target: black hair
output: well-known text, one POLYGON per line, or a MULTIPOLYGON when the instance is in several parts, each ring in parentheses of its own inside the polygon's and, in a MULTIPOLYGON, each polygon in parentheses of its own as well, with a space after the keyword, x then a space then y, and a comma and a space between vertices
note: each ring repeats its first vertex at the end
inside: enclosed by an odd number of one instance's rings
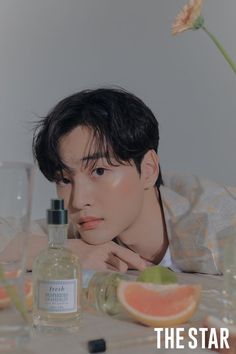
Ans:
MULTIPOLYGON (((61 179, 63 171, 70 170, 61 159, 59 153, 59 140, 78 126, 84 126, 90 128, 93 134, 92 141, 95 144, 96 152, 101 153, 107 158, 108 163, 112 164, 111 157, 115 159, 118 163, 130 163, 133 161, 139 173, 141 172, 141 163, 145 153, 151 149, 158 150, 159 138, 159 133, 158 122, 150 109, 136 96, 122 89, 106 88, 101 88, 92 90, 84 90, 67 97, 59 102, 48 115, 39 121, 34 128, 33 145, 33 154, 38 163, 40 170, 49 181, 57 181, 61 179)), ((160 170, 156 185, 158 188, 163 182, 160 170)))

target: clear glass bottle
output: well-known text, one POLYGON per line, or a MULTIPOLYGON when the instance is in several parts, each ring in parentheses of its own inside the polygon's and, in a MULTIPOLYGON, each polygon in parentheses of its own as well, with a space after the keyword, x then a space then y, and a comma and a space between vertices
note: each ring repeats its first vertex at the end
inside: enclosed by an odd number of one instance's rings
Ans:
POLYGON ((33 302, 33 323, 34 327, 39 328, 56 329, 63 328, 67 330, 73 330, 79 327, 81 312, 81 297, 82 287, 80 263, 78 257, 65 247, 65 243, 67 238, 67 227, 68 221, 67 210, 64 209, 64 201, 59 199, 55 199, 51 201, 51 209, 47 210, 48 233, 49 242, 47 249, 42 251, 35 260, 32 268, 34 301, 33 302))
POLYGON ((126 274, 115 272, 97 272, 90 270, 83 270, 83 305, 85 310, 90 311, 100 311, 109 315, 113 316, 122 313, 122 307, 119 302, 117 296, 117 289, 118 285, 121 280, 129 280, 129 276, 126 274))

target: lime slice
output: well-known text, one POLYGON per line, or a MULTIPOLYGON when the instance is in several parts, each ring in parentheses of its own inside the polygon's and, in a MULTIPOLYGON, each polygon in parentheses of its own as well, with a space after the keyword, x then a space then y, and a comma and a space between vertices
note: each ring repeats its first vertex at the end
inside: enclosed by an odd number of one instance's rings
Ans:
POLYGON ((146 282, 160 284, 164 284, 177 283, 177 277, 175 273, 169 269, 165 267, 158 265, 154 266, 152 266, 145 269, 146 270, 141 271, 136 280, 142 282, 146 282))

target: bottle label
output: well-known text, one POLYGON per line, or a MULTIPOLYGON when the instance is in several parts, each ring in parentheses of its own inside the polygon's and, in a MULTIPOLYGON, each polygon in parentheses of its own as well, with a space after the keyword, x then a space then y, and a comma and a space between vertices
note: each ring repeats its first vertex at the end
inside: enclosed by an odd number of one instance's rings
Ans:
POLYGON ((38 309, 45 310, 49 312, 58 313, 72 313, 77 311, 77 279, 68 279, 66 280, 54 280, 46 281, 38 280, 38 295, 37 297, 38 301, 38 309))

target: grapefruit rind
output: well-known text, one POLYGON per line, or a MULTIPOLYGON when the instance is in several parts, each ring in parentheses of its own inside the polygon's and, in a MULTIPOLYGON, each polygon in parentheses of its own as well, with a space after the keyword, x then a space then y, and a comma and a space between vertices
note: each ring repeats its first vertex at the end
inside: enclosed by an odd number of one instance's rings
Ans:
MULTIPOLYGON (((150 283, 146 283, 125 281, 120 281, 117 291, 117 295, 120 302, 123 307, 126 311, 132 318, 138 322, 148 326, 155 327, 166 327, 173 326, 187 322, 193 315, 198 305, 200 297, 201 291, 201 285, 180 285, 178 284, 160 285, 150 283), (175 303, 177 312, 173 315, 168 314, 160 316, 161 315, 151 315, 146 313, 139 310, 132 304, 127 301, 126 297, 126 293, 127 289, 132 287, 133 285, 142 289, 146 289, 152 291, 152 300, 156 293, 158 299, 160 294, 164 295, 166 294, 170 294, 174 295, 177 291, 182 291, 188 288, 192 291, 192 295, 185 298, 181 305, 183 308, 183 303, 185 303, 185 308, 180 310, 178 313, 178 302, 175 303)), ((145 298, 140 299, 143 300, 147 303, 149 302, 148 296, 144 299, 145 298)), ((172 300, 172 305, 176 301, 172 300)), ((161 307, 164 305, 160 305, 160 309, 161 307)))

